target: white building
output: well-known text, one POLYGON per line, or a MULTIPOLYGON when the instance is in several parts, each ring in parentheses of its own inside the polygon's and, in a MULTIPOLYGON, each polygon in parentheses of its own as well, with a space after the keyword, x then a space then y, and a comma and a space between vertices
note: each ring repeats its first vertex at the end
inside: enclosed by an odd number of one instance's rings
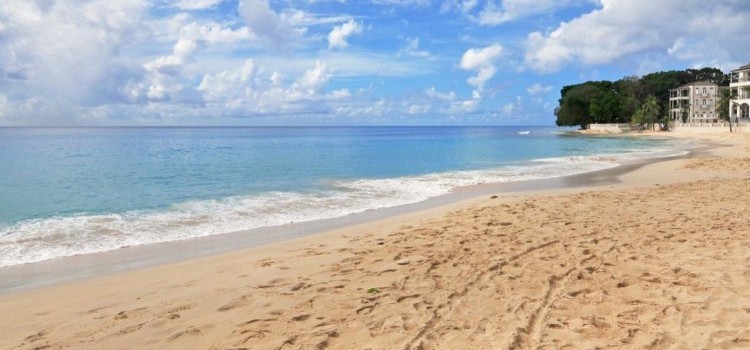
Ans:
POLYGON ((704 82, 694 82, 683 85, 675 89, 670 89, 669 110, 669 115, 672 120, 684 123, 716 123, 718 120, 718 114, 716 108, 719 98, 719 87, 716 83, 704 82))
POLYGON ((730 88, 735 99, 730 100, 729 114, 732 121, 750 121, 750 63, 731 72, 730 88))

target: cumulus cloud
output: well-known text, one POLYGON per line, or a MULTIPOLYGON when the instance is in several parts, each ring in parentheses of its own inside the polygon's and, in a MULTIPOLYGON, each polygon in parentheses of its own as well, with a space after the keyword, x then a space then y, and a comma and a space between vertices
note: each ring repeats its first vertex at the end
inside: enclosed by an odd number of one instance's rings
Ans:
POLYGON ((32 115, 50 113, 49 117, 70 115, 79 106, 92 106, 108 103, 128 103, 139 99, 131 93, 144 74, 143 68, 120 57, 120 51, 137 41, 143 33, 139 20, 147 5, 141 0, 106 1, 94 0, 85 2, 66 0, 39 2, 23 0, 3 0, 0 4, 0 21, 4 28, 0 36, 0 85, 8 94, 6 104, 15 106, 15 111, 32 115))
POLYGON ((182 67, 189 62, 197 47, 197 43, 189 39, 181 39, 172 47, 172 54, 160 57, 153 61, 144 64, 144 68, 147 70, 150 82, 146 88, 146 95, 149 100, 154 101, 166 101, 177 95, 185 90, 182 84, 180 75, 182 67))
POLYGON ((526 90, 529 95, 538 95, 546 93, 551 91, 553 87, 548 85, 542 85, 537 83, 528 87, 526 90))
POLYGON ((444 13, 452 11, 458 11, 465 14, 470 12, 478 5, 479 1, 477 0, 446 0, 441 3, 440 12, 444 13))
POLYGON ((294 27, 270 7, 268 0, 242 0, 239 4, 238 12, 255 35, 266 40, 269 44, 278 49, 285 49, 294 42, 301 36, 301 32, 294 27))
POLYGON ((421 7, 425 7, 430 5, 432 1, 430 0, 372 0, 373 4, 381 5, 398 6, 406 7, 411 6, 421 7))
POLYGON ((247 59, 240 67, 211 74, 204 75, 198 88, 209 109, 214 110, 219 114, 230 114, 251 116, 267 114, 312 113, 330 112, 333 104, 339 103, 350 98, 352 94, 346 89, 341 89, 326 93, 325 86, 332 77, 331 69, 323 62, 315 62, 315 66, 306 70, 302 75, 292 82, 285 82, 283 75, 277 72, 268 73, 266 69, 252 59, 247 59))
POLYGON ((413 115, 420 114, 425 114, 431 111, 432 107, 431 105, 427 104, 410 104, 405 113, 413 115))
POLYGON ((255 36, 248 27, 244 26, 234 29, 212 21, 199 23, 193 22, 186 24, 179 29, 179 37, 196 41, 201 41, 212 44, 215 43, 232 43, 245 40, 254 40, 255 36))
POLYGON ((308 69, 302 77, 294 84, 292 88, 298 91, 302 91, 310 95, 320 92, 323 86, 328 82, 331 77, 331 72, 325 64, 317 60, 315 67, 308 69))
POLYGON ((480 100, 473 98, 469 99, 451 102, 449 107, 446 112, 449 114, 459 114, 476 112, 478 109, 480 100))
POLYGON ((451 91, 452 92, 444 93, 439 91, 434 87, 430 87, 429 89, 425 90, 425 94, 428 98, 432 99, 436 99, 446 101, 453 101, 457 98, 455 92, 451 91))
POLYGON ((496 44, 483 48, 473 48, 466 51, 462 57, 459 66, 465 70, 472 70, 476 71, 476 75, 466 80, 469 84, 475 87, 474 95, 477 95, 483 91, 485 83, 495 75, 496 71, 496 61, 501 57, 503 50, 502 45, 496 44))
POLYGON ((5 119, 8 113, 7 110, 9 109, 9 105, 8 100, 6 96, 2 94, 0 94, 0 120, 5 119))
POLYGON ((221 71, 214 74, 208 74, 204 76, 198 88, 203 94, 203 98, 209 102, 216 102, 227 101, 234 104, 234 100, 250 96, 253 91, 254 84, 252 79, 257 71, 255 62, 251 59, 247 59, 238 69, 221 71))
POLYGON ((719 0, 712 2, 710 7, 700 0, 636 0, 628 1, 600 0, 600 7, 571 21, 562 23, 550 33, 533 32, 529 34, 526 40, 525 64, 538 72, 554 72, 575 61, 587 65, 608 63, 636 54, 649 54, 668 55, 695 63, 708 61, 721 62, 744 61, 750 46, 747 36, 747 20, 750 16, 750 3, 736 0, 719 0))
POLYGON ((334 15, 332 16, 316 14, 311 13, 297 9, 286 9, 281 12, 280 16, 282 20, 294 26, 307 26, 328 24, 345 22, 351 19, 351 16, 339 15, 334 15))
POLYGON ((479 13, 477 17, 478 24, 492 26, 497 25, 533 15, 538 14, 551 12, 591 2, 590 0, 502 0, 500 6, 489 0, 479 13))
POLYGON ((171 55, 161 57, 152 62, 148 63, 144 66, 148 69, 159 70, 168 70, 168 69, 181 66, 187 63, 193 53, 195 52, 197 45, 195 41, 188 39, 180 39, 173 47, 173 51, 171 55))
POLYGON ((220 3, 224 0, 178 0, 173 6, 180 9, 185 10, 202 10, 216 7, 220 3))
POLYGON ((440 9, 440 13, 453 12, 461 13, 474 22, 484 26, 494 26, 510 22, 515 21, 535 15, 556 12, 565 9, 595 2, 597 0, 487 0, 481 1, 477 0, 444 0, 441 4, 440 9))
POLYGON ((398 55, 404 55, 412 57, 421 57, 423 58, 432 56, 429 51, 419 49, 420 38, 412 38, 411 39, 407 39, 407 43, 405 47, 398 51, 398 55))
POLYGON ((344 48, 348 46, 347 38, 355 34, 360 34, 363 29, 361 24, 351 19, 349 21, 333 28, 333 29, 328 35, 328 44, 329 48, 344 48))

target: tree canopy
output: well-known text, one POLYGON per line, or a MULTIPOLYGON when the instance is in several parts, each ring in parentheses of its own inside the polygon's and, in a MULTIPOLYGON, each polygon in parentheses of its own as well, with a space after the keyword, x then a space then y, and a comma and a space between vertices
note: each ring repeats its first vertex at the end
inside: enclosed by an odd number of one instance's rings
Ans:
POLYGON ((717 68, 704 68, 700 69, 689 69, 682 71, 673 71, 659 72, 647 74, 642 77, 628 76, 614 82, 608 81, 590 81, 579 84, 564 86, 561 90, 559 105, 555 110, 557 126, 585 126, 592 123, 614 123, 631 122, 633 116, 643 118, 648 116, 649 122, 661 119, 659 113, 668 111, 669 90, 688 83, 698 81, 706 81, 715 83, 721 86, 729 86, 730 77, 717 68), (654 115, 636 115, 648 100, 649 104, 648 112, 652 113, 656 110, 654 115))

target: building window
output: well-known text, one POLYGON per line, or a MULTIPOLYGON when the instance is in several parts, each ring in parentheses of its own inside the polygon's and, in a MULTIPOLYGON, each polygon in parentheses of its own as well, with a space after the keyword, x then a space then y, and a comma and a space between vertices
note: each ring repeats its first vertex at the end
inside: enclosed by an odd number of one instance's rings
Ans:
POLYGON ((704 108, 707 104, 707 103, 706 99, 703 99, 702 101, 703 103, 704 108))
POLYGON ((704 86, 703 90, 703 94, 706 94, 707 92, 706 88, 704 86))

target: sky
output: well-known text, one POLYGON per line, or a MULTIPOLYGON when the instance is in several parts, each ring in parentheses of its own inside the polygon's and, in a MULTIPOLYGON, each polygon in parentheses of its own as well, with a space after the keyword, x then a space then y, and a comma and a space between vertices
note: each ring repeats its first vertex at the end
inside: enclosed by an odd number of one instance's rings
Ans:
POLYGON ((590 80, 612 80, 664 70, 716 67, 728 72, 750 61, 750 0, 409 0, 1 0, 0 5, 0 126, 43 126, 396 125, 552 125, 561 87, 590 80))

